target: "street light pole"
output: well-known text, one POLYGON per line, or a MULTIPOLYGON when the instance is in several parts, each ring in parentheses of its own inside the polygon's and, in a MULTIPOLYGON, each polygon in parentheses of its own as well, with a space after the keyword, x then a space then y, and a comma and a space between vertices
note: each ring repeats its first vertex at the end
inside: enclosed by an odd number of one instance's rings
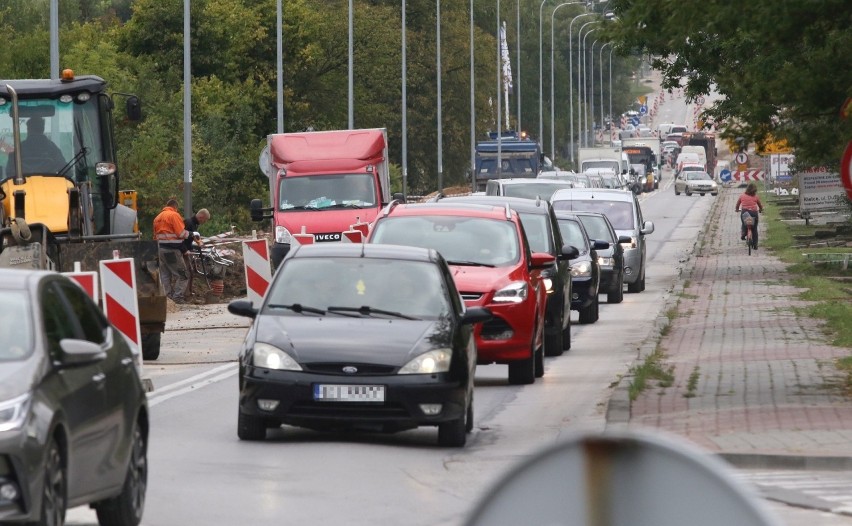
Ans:
POLYGON ((471 189, 472 193, 476 191, 475 154, 475 89, 474 66, 474 0, 470 0, 470 98, 470 167, 471 189))
MULTIPOLYGON (((543 76, 543 64, 542 57, 543 53, 542 48, 542 23, 543 8, 547 0, 542 0, 540 4, 539 17, 539 95, 539 131, 537 139, 538 143, 543 143, 543 84, 542 80, 543 76)), ((498 7, 499 5, 499 0, 498 1, 498 7)))
POLYGON ((556 160, 555 149, 555 103, 554 86, 555 82, 554 67, 554 51, 555 47, 554 40, 554 29, 556 12, 562 7, 572 5, 583 4, 583 1, 577 1, 573 2, 565 2, 558 5, 553 9, 551 16, 551 40, 550 44, 551 48, 550 61, 550 111, 551 145, 551 159, 556 160))
POLYGON ((521 0, 517 0, 516 5, 516 43, 517 53, 516 76, 517 80, 516 84, 517 96, 517 111, 516 126, 518 135, 522 132, 521 119, 521 71, 520 67, 521 63, 521 48, 520 44, 521 40, 520 25, 520 6, 521 0))
POLYGON ((614 48, 611 47, 609 55, 609 84, 610 88, 609 93, 609 113, 611 120, 613 115, 612 108, 612 53, 614 48))
POLYGON ((277 77, 276 79, 277 101, 277 133, 284 133, 284 128, 283 75, 283 36, 282 31, 283 23, 282 0, 277 0, 276 13, 276 53, 277 57, 276 62, 277 77))
MULTIPOLYGON (((570 140, 570 151, 572 166, 575 162, 574 133, 574 107, 573 84, 573 36, 572 29, 574 21, 582 17, 594 15, 594 13, 584 13, 574 17, 569 24, 569 32, 568 36, 569 44, 569 105, 570 109, 569 118, 570 140)), ((578 90, 579 88, 579 74, 578 76, 578 90)), ((579 125, 578 127, 578 136, 579 134, 579 125)))
POLYGON ((184 0, 184 30, 183 41, 184 63, 183 73, 184 89, 183 126, 184 160, 184 205, 185 217, 193 216, 192 207, 192 144, 191 121, 191 78, 190 13, 190 0, 184 0))
POLYGON ((594 20, 585 23, 581 25, 578 31, 578 92, 577 96, 578 102, 578 117, 577 121, 578 125, 578 147, 582 147, 583 143, 582 131, 583 129, 583 109, 580 103, 583 101, 584 75, 583 70, 585 61, 584 60, 582 35, 583 29, 592 24, 597 22, 594 20))
MULTIPOLYGON (((603 102, 604 98, 603 83, 603 73, 602 52, 607 46, 611 46, 611 42, 606 42, 601 46, 599 54, 599 63, 600 85, 600 122, 602 129, 605 120, 604 115, 604 107, 603 102)), ((611 91, 611 84, 609 88, 611 91)))
POLYGON ((402 114, 401 118, 402 130, 402 188, 403 196, 407 195, 407 181, 408 177, 407 154, 407 42, 406 38, 407 34, 406 13, 406 0, 402 0, 401 11, 401 29, 402 33, 401 38, 402 52, 402 114))
POLYGON ((437 40, 436 50, 437 58, 437 100, 438 104, 437 111, 437 124, 438 168, 438 191, 440 195, 443 191, 443 172, 442 149, 442 84, 441 55, 441 1, 437 0, 436 22, 437 26, 436 32, 437 40))
POLYGON ((595 39, 591 45, 590 62, 591 84, 589 99, 591 106, 591 115, 592 127, 591 125, 590 130, 592 137, 592 145, 594 148, 595 144, 594 125, 595 121, 594 114, 594 94, 595 88, 594 61, 594 49, 599 39, 595 39))
POLYGON ((354 85, 353 54, 353 21, 354 17, 353 12, 353 0, 349 0, 348 3, 348 129, 354 129, 354 106, 353 102, 354 94, 354 85))
POLYGON ((592 27, 583 38, 582 42, 583 64, 583 104, 582 113, 584 114, 583 121, 584 145, 588 148, 588 130, 589 126, 588 117, 588 76, 586 54, 586 40, 589 35, 597 29, 592 27))

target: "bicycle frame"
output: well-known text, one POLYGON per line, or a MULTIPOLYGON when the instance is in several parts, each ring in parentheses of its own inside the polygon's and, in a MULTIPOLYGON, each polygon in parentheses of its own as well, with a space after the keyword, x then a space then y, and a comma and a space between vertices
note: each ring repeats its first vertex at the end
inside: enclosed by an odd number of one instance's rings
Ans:
POLYGON ((749 212, 744 210, 741 215, 742 222, 746 227, 746 242, 748 250, 750 256, 754 245, 753 234, 754 218, 749 212))

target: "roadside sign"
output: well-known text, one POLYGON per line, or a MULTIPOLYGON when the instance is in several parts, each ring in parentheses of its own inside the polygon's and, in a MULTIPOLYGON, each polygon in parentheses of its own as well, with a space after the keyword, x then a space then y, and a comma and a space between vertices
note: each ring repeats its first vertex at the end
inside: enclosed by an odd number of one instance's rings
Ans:
POLYGON ((639 111, 640 115, 645 115, 649 112, 648 111, 647 105, 641 105, 639 111))
POLYGON ((735 159, 738 164, 747 164, 749 159, 748 153, 744 152, 739 152, 738 154, 737 152, 735 159))
POLYGON ((640 118, 637 116, 631 117, 631 122, 634 126, 638 126, 640 123, 640 118))
POLYGON ((247 299, 257 306, 259 306, 271 281, 271 267, 269 261, 269 251, 266 239, 256 239, 258 240, 242 241, 243 248, 244 264, 247 294, 247 299))
POLYGON ((852 200, 852 140, 846 146, 841 162, 841 180, 846 192, 848 198, 852 200))
POLYGON ((732 178, 732 174, 730 170, 728 169, 723 169, 720 173, 720 179, 724 182, 730 182, 732 178))

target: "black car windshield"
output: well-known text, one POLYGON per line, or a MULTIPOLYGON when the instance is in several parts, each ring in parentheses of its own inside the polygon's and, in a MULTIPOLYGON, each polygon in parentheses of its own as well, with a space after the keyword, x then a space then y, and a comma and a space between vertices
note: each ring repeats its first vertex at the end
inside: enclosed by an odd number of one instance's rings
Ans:
MULTIPOLYGON (((365 307, 364 311, 384 311, 418 319, 437 319, 450 313, 449 293, 439 268, 434 263, 393 259, 324 257, 320 258, 295 258, 284 261, 272 285, 267 300, 264 313, 286 316, 304 316, 304 306, 325 311, 330 307, 358 310, 365 307), (275 308, 276 305, 301 305, 301 309, 275 308)), ((327 313, 334 316, 352 315, 352 312, 327 313)), ((308 315, 314 316, 318 314, 308 311, 308 315)), ((401 316, 392 316, 395 320, 401 316)))
POLYGON ((344 174, 283 177, 280 181, 279 192, 279 211, 296 211, 341 208, 360 208, 377 206, 378 198, 374 175, 365 174, 344 174))
POLYGON ((518 263, 520 256, 520 245, 515 225, 510 221, 473 217, 442 215, 422 215, 418 216, 389 217, 376 222, 370 242, 378 243, 414 246, 436 249, 450 263, 458 261, 489 266, 506 266, 518 263))
POLYGON ((594 212, 605 214, 616 230, 633 230, 634 226, 634 217, 632 203, 625 201, 609 201, 602 199, 579 199, 575 200, 560 200, 552 202, 553 208, 557 210, 578 211, 594 212))
POLYGON ((527 213, 521 212, 520 216, 531 251, 534 252, 553 253, 549 227, 548 216, 541 214, 527 213))
POLYGON ((30 315, 31 310, 28 296, 21 291, 0 290, 0 305, 3 305, 3 314, 0 318, 0 361, 12 361, 24 359, 32 353, 34 337, 30 315))
POLYGON ((610 243, 614 243, 617 241, 613 237, 611 232, 606 223, 606 219, 604 217, 600 216, 578 215, 578 217, 583 224, 590 238, 600 241, 605 241, 610 243))
POLYGON ((577 248, 581 254, 586 253, 589 247, 580 225, 577 221, 570 219, 558 219, 558 222, 561 234, 563 244, 571 245, 577 248))
POLYGON ((505 196, 532 199, 539 197, 543 200, 549 200, 555 191, 560 189, 573 187, 570 183, 566 182, 562 183, 554 182, 555 183, 507 184, 503 184, 503 193, 505 196))

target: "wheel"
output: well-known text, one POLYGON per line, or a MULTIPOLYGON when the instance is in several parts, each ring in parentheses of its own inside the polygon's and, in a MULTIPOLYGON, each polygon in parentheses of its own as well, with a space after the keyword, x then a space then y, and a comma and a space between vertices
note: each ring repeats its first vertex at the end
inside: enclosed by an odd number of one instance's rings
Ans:
POLYGON ((711 196, 718 196, 718 193, 711 193, 711 196))
POLYGON ((467 426, 467 417, 471 415, 470 408, 463 417, 451 421, 443 422, 438 425, 438 445, 442 447, 462 447, 466 444, 467 426))
POLYGON ((535 351, 529 358, 514 362, 509 364, 508 379, 509 383, 513 385, 525 385, 534 383, 535 379, 535 351))
POLYGON ((632 283, 628 283, 627 288, 627 292, 630 293, 638 293, 642 291, 642 285, 639 279, 636 282, 632 283))
POLYGON ((751 256, 753 243, 751 239, 747 238, 748 255, 749 254, 751 256))
POLYGON ((571 324, 570 319, 568 324, 562 332, 562 337, 563 351, 567 351, 571 349, 571 324))
POLYGON ((706 194, 704 193, 700 193, 700 196, 704 196, 706 194))
POLYGON ((676 189, 675 190, 675 195, 679 195, 682 193, 676 189))
POLYGON ((159 357, 161 344, 161 332, 150 332, 142 335, 142 352, 144 360, 155 360, 159 357))
POLYGON ((239 409, 238 418, 238 435, 239 439, 252 441, 263 440, 266 438, 266 425, 264 419, 256 416, 246 414, 239 409))
POLYGON ((644 291, 646 287, 645 277, 644 268, 642 274, 642 275, 639 286, 640 288, 640 292, 644 291))
POLYGON ((95 505, 100 526, 137 526, 141 521, 144 509, 147 485, 148 468, 147 463, 147 449, 146 438, 137 424, 134 431, 131 454, 123 487, 119 495, 95 505))
POLYGON ((465 430, 468 433, 472 432, 474 425, 474 411, 473 394, 471 393, 467 414, 467 419, 466 423, 465 430))
POLYGON ((597 295, 592 299, 592 302, 587 306, 579 311, 579 320, 581 324, 588 324, 593 323, 598 320, 597 309, 599 303, 599 299, 597 295))
POLYGON ((615 304, 623 302, 623 277, 614 283, 610 289, 607 294, 607 303, 611 304, 615 304))
POLYGON ((44 469, 44 476, 40 519, 35 525, 40 526, 60 526, 64 524, 66 510, 67 484, 64 462, 58 445, 54 439, 49 443, 44 469))
POLYGON ((544 349, 540 347, 536 353, 535 351, 535 358, 534 362, 535 368, 535 377, 538 378, 543 377, 544 373, 544 349))
POLYGON ((692 194, 692 192, 688 189, 685 190, 685 195, 687 196, 691 196, 692 194))
POLYGON ((563 352, 564 349, 563 344, 563 331, 558 329, 555 333, 549 334, 545 334, 545 350, 544 354, 547 356, 560 356, 563 352))

